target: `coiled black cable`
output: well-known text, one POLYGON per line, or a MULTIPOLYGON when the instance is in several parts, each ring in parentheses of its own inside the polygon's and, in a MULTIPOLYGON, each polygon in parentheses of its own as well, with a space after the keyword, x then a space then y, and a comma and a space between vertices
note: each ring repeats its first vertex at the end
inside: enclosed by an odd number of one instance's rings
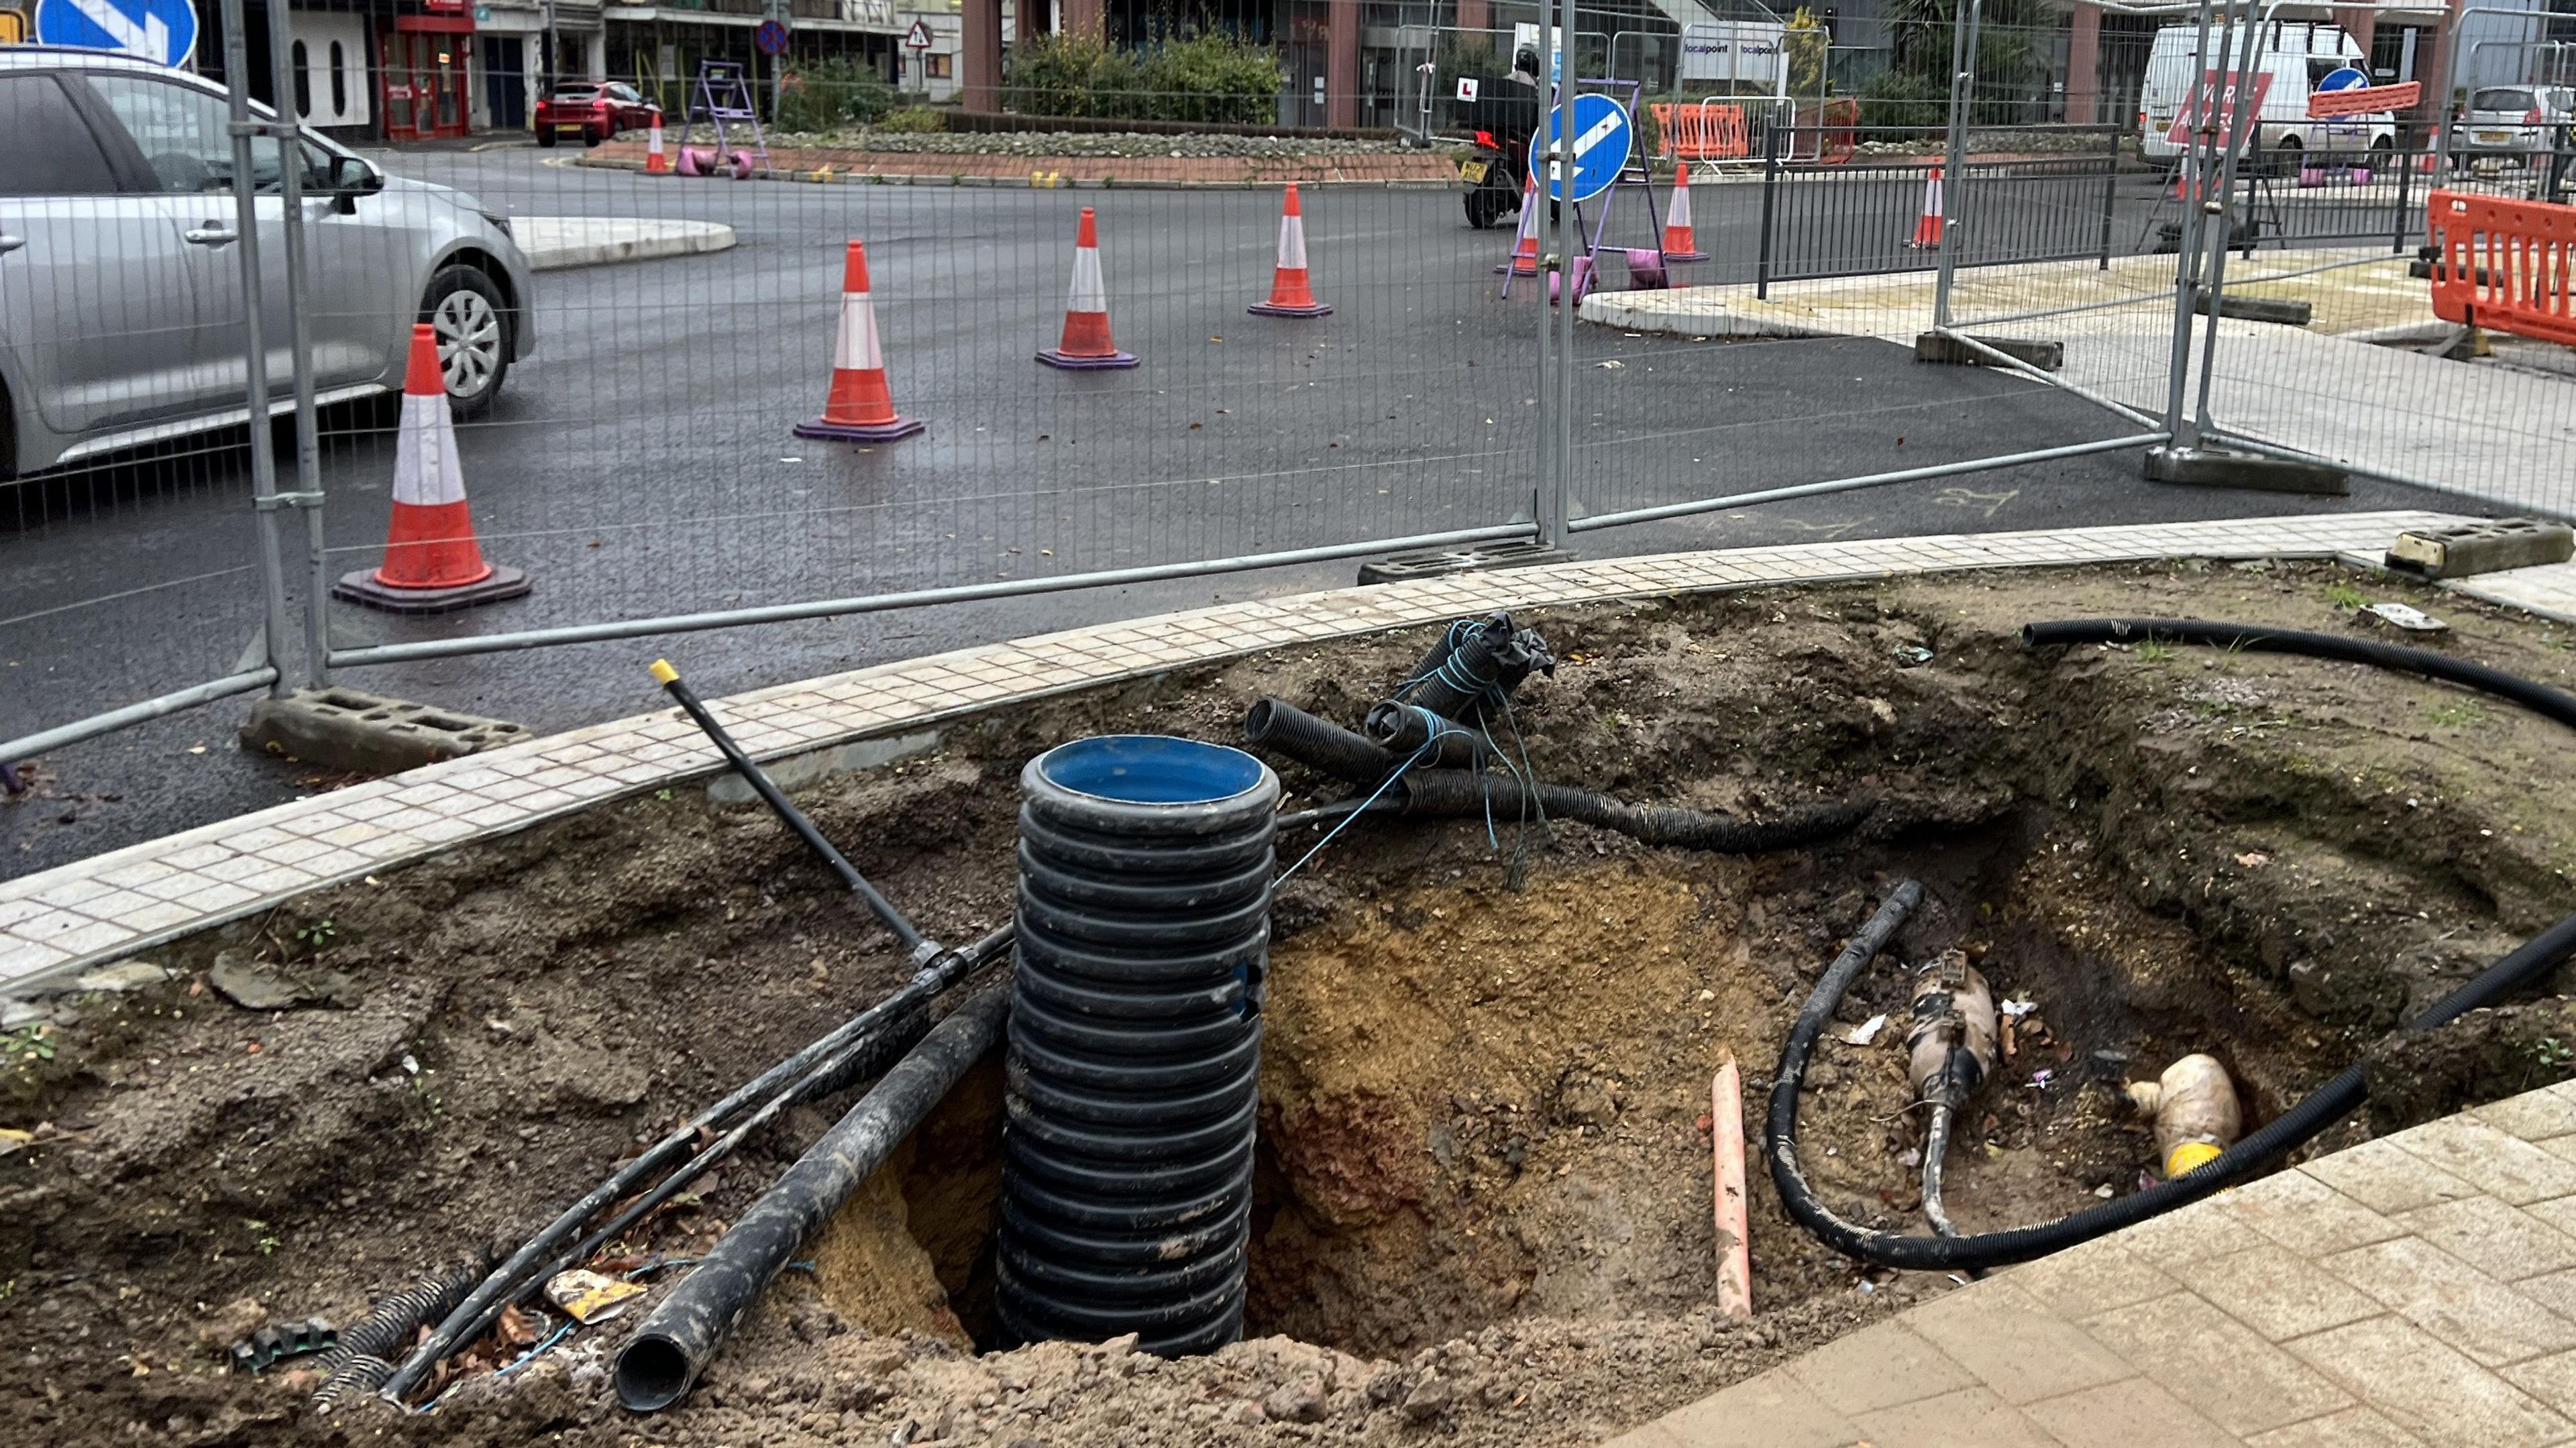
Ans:
MULTIPOLYGON (((2031 1260, 2152 1218, 2250 1178, 2360 1106, 2368 1095, 2360 1066, 2345 1069, 2285 1113, 2194 1170, 2115 1201, 2041 1225, 1966 1236, 1919 1236, 1874 1230, 1845 1221, 1823 1206, 1807 1183, 1797 1158, 1797 1099, 1815 1039, 1852 981, 1920 896, 1912 881, 1903 884, 1818 982, 1785 1042, 1769 1099, 1766 1132, 1773 1181, 1788 1215, 1833 1249, 1874 1264, 1911 1270, 1958 1271, 2031 1260)), ((2300 654, 2404 671, 2480 689, 2576 728, 2576 696, 2511 674, 2429 651, 2310 632, 2188 620, 2068 620, 2028 625, 2022 632, 2024 647, 2157 641, 2300 654)), ((2496 962, 2400 1029, 2425 1031, 2497 1002, 2576 954, 2576 914, 2569 915, 2496 962)))

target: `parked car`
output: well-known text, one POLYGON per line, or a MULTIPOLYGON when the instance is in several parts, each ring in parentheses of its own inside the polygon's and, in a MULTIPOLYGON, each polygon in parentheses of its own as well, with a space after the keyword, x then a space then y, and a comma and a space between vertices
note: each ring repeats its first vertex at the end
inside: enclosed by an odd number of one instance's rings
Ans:
POLYGON ((624 131, 648 129, 659 122, 660 108, 628 84, 612 81, 582 81, 557 84, 550 96, 538 104, 533 124, 539 146, 553 147, 562 139, 578 136, 585 146, 616 138, 624 131))
POLYGON ((2171 165, 2179 163, 2188 146, 2168 139, 2167 132, 2206 72, 2225 61, 2232 74, 2241 65, 2249 36, 2259 36, 2264 44, 2256 75, 2269 78, 2251 144, 2269 170, 2282 175, 2296 171, 2306 155, 2371 156, 2377 170, 2395 146, 2395 116, 2384 110, 2311 121, 2307 116, 2309 97, 2317 91, 2367 86, 2367 58, 2361 47, 2337 24, 2276 20, 2261 28, 2238 26, 2231 45, 2222 27, 2210 30, 2206 65, 2198 54, 2199 32, 2196 24, 2169 25, 2158 30, 2152 41, 2140 97, 2141 152, 2145 158, 2171 165))
POLYGON ((2576 88, 2548 85, 2478 87, 2470 95, 2464 112, 2453 128, 2450 153, 2456 162, 2471 162, 2484 157, 2501 157, 2526 166, 2564 144, 2566 128, 2576 123, 2576 88))
MULTIPOLYGON (((228 103, 222 88, 188 73, 99 52, 48 47, 0 47, 0 266, 0 479, 247 420, 247 311, 243 296, 228 103)), ((413 323, 432 324, 452 405, 468 416, 491 405, 514 362, 531 353, 533 277, 504 220, 453 189, 393 176, 333 142, 306 136, 298 154, 308 281, 304 304, 318 401, 330 403, 401 388, 413 323)), ((281 151, 265 136, 252 142, 271 414, 292 408, 292 339, 286 323, 281 151)))

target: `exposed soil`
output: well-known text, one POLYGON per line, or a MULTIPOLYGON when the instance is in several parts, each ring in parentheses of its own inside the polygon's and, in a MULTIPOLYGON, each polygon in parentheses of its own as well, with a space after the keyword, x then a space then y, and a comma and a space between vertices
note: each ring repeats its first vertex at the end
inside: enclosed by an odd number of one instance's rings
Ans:
MULTIPOLYGON (((1535 618, 1567 664, 1522 689, 1515 711, 1541 778, 1755 817, 1860 794, 1883 802, 1855 837, 1817 850, 1739 859, 1652 849, 1580 825, 1365 820, 1283 886, 1276 914, 1248 1342, 1193 1361, 1057 1343, 993 1355, 989 1242, 999 1177, 999 1072, 979 1068, 751 1314, 688 1403, 646 1424, 612 1406, 604 1372, 640 1307, 495 1377, 516 1346, 486 1343, 434 1414, 310 1413, 311 1373, 226 1374, 220 1349, 265 1319, 356 1318, 373 1295, 527 1233, 641 1142, 892 988, 905 972, 891 944, 765 814, 679 787, 335 891, 152 955, 169 981, 57 998, 3 1040, 0 1158, 0 1443, 823 1443, 1584 1443, 1643 1421, 1951 1283, 1860 1272, 1789 1225, 1754 1164, 1752 1323, 1713 1312, 1709 1077, 1731 1053, 1757 1120, 1783 1033, 1815 975, 1899 877, 1922 878, 1929 901, 1852 994, 1807 1080, 1806 1165, 1836 1211, 1921 1231, 1902 1059, 1907 964, 1963 944, 2006 996, 2036 1003, 1954 1149, 1950 1205, 1967 1231, 2043 1220, 2137 1188, 2153 1149, 2115 1093, 2187 1050, 2219 1054, 2259 1122, 2359 1057, 2397 1021, 2570 908, 2576 807, 2551 789, 2575 740, 2500 703, 2347 665, 2155 648, 2023 653, 2013 631, 2030 618, 2157 613, 2360 630, 2351 590, 2411 599, 2454 625, 2434 646, 2567 688, 2576 678, 2567 630, 2318 565, 2177 566, 2010 574, 1556 610, 1535 618), (1835 1038, 1883 1011, 1894 1018, 1866 1047, 1835 1038), (243 1010, 245 978, 298 1003, 243 1010)), ((1039 748, 1092 731, 1151 730, 1227 740, 1262 693, 1350 722, 1424 647, 1419 630, 1172 674, 947 727, 936 752, 817 784, 799 797, 854 860, 941 939, 970 939, 1008 910, 1017 768, 1039 748)), ((2324 1150, 2393 1124, 2576 1072, 2576 1014, 2544 1001, 2374 1052, 2425 1083, 2328 1134, 2324 1150)), ((825 1126, 838 1101, 796 1112, 620 1248, 619 1263, 695 1255, 825 1126)), ((1289 765, 1290 809, 1341 793, 1289 765)))

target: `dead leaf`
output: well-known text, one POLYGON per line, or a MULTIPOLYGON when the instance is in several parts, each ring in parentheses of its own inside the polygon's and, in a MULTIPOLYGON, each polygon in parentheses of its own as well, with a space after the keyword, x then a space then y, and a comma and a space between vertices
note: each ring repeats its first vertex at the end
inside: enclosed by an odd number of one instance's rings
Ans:
POLYGON ((496 1334, 503 1344, 516 1348, 529 1346, 537 1340, 539 1334, 529 1315, 514 1303, 504 1307, 495 1328, 496 1334))
POLYGON ((2235 860, 2240 866, 2250 870, 2260 868, 2268 864, 2272 857, 2267 853, 2259 851, 2252 851, 2235 855, 2235 860))

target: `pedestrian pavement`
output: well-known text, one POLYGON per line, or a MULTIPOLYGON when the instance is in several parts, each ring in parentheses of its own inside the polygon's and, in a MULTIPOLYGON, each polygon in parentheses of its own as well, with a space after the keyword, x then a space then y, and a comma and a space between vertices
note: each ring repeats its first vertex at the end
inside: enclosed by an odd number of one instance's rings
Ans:
POLYGON ((1614 1440, 1610 1448, 2224 1448, 2536 1448, 2576 1441, 2576 1082, 2565 1082, 2370 1141, 1958 1289, 1673 1412, 1614 1440))
POLYGON ((733 227, 712 222, 656 218, 517 216, 510 218, 513 237, 536 272, 722 251, 737 244, 733 227))
MULTIPOLYGON (((1515 608, 2002 567, 2060 566, 2167 558, 2349 557, 2374 562, 2401 529, 2458 520, 2440 513, 2383 512, 1863 540, 1613 558, 1246 600, 917 658, 730 696, 715 703, 746 751, 766 761, 797 757, 800 769, 922 738, 953 718, 1030 699, 1286 646, 1515 608)), ((716 773, 722 762, 695 726, 673 709, 544 737, 348 787, 0 882, 0 992, 22 993, 210 927, 265 911, 297 896, 558 818, 601 801, 716 773)))
MULTIPOLYGON (((2566 463, 2576 445, 2576 379, 2542 368, 2453 361, 2377 341, 2425 337, 2440 330, 2426 282, 2406 276, 2407 261, 2381 250, 2340 248, 2262 253, 2251 262, 2231 258, 2226 294, 2309 302, 2313 320, 2305 327, 2232 319, 2218 321, 2208 414, 2218 432, 2321 456, 2371 474, 2517 510, 2576 516, 2576 480, 2566 463)), ((2060 341, 2065 349, 2060 379, 2156 417, 2166 412, 2172 347, 2175 260, 2153 256, 1980 268, 1959 272, 1953 298, 1955 325, 1965 332, 2060 341), (2038 318, 2023 314, 2081 307, 2091 309, 2038 318)), ((1743 285, 1595 294, 1582 303, 1582 317, 1606 326, 1689 336, 1779 337, 1872 336, 1907 346, 1933 323, 1935 276, 1919 273, 1773 284, 1766 299, 1743 285)), ((2197 323, 2181 386, 2185 406, 2197 415, 2206 323, 2197 323)))

